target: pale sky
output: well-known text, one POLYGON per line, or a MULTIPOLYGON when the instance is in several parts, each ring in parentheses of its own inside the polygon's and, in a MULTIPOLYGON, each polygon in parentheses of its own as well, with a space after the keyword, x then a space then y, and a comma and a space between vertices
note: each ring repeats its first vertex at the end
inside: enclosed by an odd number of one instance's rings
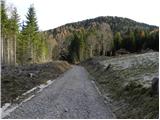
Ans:
POLYGON ((94 18, 100 16, 115 16, 126 17, 135 20, 139 22, 143 22, 148 24, 160 26, 160 17, 159 13, 160 9, 160 0, 5 0, 7 1, 7 5, 12 4, 17 7, 17 9, 21 19, 21 21, 24 20, 30 4, 34 4, 35 9, 36 11, 36 15, 38 20, 38 24, 41 31, 42 30, 52 29, 65 24, 68 23, 75 22, 91 18, 94 18))

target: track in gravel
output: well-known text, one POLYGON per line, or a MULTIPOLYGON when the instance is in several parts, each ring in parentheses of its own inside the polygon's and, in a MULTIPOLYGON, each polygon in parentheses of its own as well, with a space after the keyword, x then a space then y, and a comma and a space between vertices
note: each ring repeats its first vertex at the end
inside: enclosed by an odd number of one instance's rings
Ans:
POLYGON ((49 119, 59 118, 63 119, 64 118, 71 118, 69 119, 75 118, 79 119, 92 118, 98 119, 105 118, 114 118, 114 116, 110 109, 109 104, 105 103, 103 98, 98 92, 93 84, 89 78, 89 74, 88 73, 83 67, 77 66, 73 66, 73 68, 69 70, 65 73, 60 78, 56 79, 54 83, 49 86, 39 93, 38 93, 30 100, 26 102, 21 105, 16 109, 8 116, 6 118, 26 118, 34 119, 39 118, 43 119, 44 118, 46 119, 51 118, 49 119))

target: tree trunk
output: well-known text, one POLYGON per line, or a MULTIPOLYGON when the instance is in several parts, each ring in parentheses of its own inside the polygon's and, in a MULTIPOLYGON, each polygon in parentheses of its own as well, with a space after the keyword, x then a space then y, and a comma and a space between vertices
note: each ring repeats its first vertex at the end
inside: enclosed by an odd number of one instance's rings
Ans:
POLYGON ((6 45, 7 51, 7 59, 6 64, 10 64, 10 50, 9 45, 10 47, 9 40, 10 39, 6 39, 7 41, 7 47, 6 45))
POLYGON ((13 51, 14 53, 13 49, 14 45, 13 47, 14 39, 15 38, 11 37, 9 43, 10 44, 9 47, 9 51, 10 55, 9 53, 10 61, 9 60, 11 66, 12 64, 13 66, 13 51))
POLYGON ((93 46, 91 44, 90 49, 90 57, 93 57, 93 46))
POLYGON ((7 51, 8 53, 7 48, 7 40, 4 35, 3 46, 3 59, 4 57, 3 61, 4 59, 4 64, 8 63, 7 62, 7 51))
POLYGON ((16 65, 16 35, 14 35, 14 65, 16 65))
POLYGON ((3 40, 4 42, 3 37, 1 37, 1 61, 3 65, 4 61, 4 57, 3 59, 4 52, 3 54, 4 51, 3 50, 3 40))

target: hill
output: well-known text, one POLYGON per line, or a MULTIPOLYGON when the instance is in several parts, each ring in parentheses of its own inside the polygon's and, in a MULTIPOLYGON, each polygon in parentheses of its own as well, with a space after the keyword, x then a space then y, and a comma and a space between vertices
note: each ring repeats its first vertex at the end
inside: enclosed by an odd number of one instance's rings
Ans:
MULTIPOLYGON (((63 59, 67 60, 72 58, 67 57, 70 56, 69 49, 70 44, 73 39, 73 33, 80 34, 85 37, 81 38, 79 36, 79 39, 84 39, 85 45, 84 50, 83 48, 84 56, 80 56, 84 58, 81 60, 84 60, 93 56, 106 55, 113 55, 114 41, 114 37, 117 32, 121 33, 122 38, 126 38, 126 34, 131 34, 127 31, 139 31, 139 33, 144 32, 146 33, 146 30, 149 34, 149 32, 157 30, 157 28, 159 32, 159 27, 153 25, 149 25, 144 23, 140 23, 133 20, 127 18, 117 17, 108 16, 106 17, 98 17, 93 19, 89 19, 73 23, 71 23, 61 26, 57 28, 48 30, 44 32, 47 37, 47 39, 50 43, 54 42, 52 43, 54 44, 49 44, 50 48, 50 54, 52 54, 52 58, 55 59, 63 59)), ((148 46, 146 44, 144 48, 145 50, 148 46)), ((77 55, 77 57, 81 57, 79 56, 77 55)))

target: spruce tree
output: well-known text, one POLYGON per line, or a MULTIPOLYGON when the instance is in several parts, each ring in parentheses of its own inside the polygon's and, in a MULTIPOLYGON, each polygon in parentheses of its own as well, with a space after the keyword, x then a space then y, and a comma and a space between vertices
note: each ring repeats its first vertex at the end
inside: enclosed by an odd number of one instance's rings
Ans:
POLYGON ((27 37, 26 39, 27 35, 25 29, 25 27, 24 22, 25 24, 24 20, 21 25, 21 29, 20 33, 18 37, 17 46, 17 60, 19 64, 23 64, 26 63, 26 59, 25 59, 27 52, 26 53, 27 49, 27 37))
POLYGON ((8 17, 6 11, 5 1, 2 0, 1 3, 1 57, 2 63, 6 63, 7 61, 7 50, 8 52, 7 47, 7 38, 6 40, 7 34, 7 29, 8 25, 7 27, 8 23, 8 17))
POLYGON ((32 4, 28 10, 28 12, 26 18, 27 18, 26 25, 27 23, 26 28, 27 28, 31 27, 30 32, 30 33, 34 34, 32 33, 38 32, 38 27, 36 15, 35 9, 33 5, 32 4))
POLYGON ((11 14, 11 20, 10 18, 11 22, 11 30, 13 34, 18 34, 19 32, 19 15, 18 15, 16 7, 15 6, 11 14))
POLYGON ((17 57, 16 59, 17 56, 16 54, 17 52, 17 48, 16 50, 17 46, 19 31, 19 16, 17 12, 17 8, 16 10, 15 6, 12 12, 12 15, 10 21, 11 26, 10 24, 11 28, 10 26, 11 33, 12 45, 13 49, 13 53, 11 54, 13 58, 12 61, 15 66, 16 62, 17 57))
POLYGON ((131 47, 130 48, 131 52, 135 52, 135 48, 136 50, 135 45, 136 47, 135 41, 135 37, 134 32, 130 31, 129 36, 130 41, 130 45, 131 47))
POLYGON ((3 0, 1 2, 1 30, 2 36, 3 38, 5 34, 6 36, 7 32, 8 18, 6 11, 6 7, 5 9, 6 5, 5 7, 5 1, 3 0))
POLYGON ((26 22, 26 26, 24 28, 22 32, 22 34, 23 36, 24 34, 23 39, 26 39, 27 41, 27 53, 26 58, 27 62, 31 63, 35 63, 36 61, 36 43, 40 41, 36 41, 38 40, 38 28, 36 15, 34 6, 32 4, 28 10, 27 16, 26 17, 27 21, 26 22))
POLYGON ((1 52, 2 63, 6 64, 15 65, 16 63, 16 44, 17 36, 19 31, 18 20, 19 22, 17 11, 15 7, 13 8, 15 9, 11 9, 12 11, 11 10, 11 15, 10 19, 7 15, 7 11, 5 7, 6 7, 5 5, 5 1, 1 1, 1 24, 2 22, 1 26, 2 30, 1 43, 1 50, 2 54, 1 52))
POLYGON ((85 35, 84 30, 82 30, 78 33, 79 35, 78 47, 79 46, 78 52, 79 54, 79 61, 83 61, 84 57, 84 54, 85 50, 84 52, 85 45, 84 38, 85 40, 85 35))
POLYGON ((114 46, 116 50, 120 49, 121 48, 122 40, 121 33, 120 32, 116 32, 114 38, 114 46))

